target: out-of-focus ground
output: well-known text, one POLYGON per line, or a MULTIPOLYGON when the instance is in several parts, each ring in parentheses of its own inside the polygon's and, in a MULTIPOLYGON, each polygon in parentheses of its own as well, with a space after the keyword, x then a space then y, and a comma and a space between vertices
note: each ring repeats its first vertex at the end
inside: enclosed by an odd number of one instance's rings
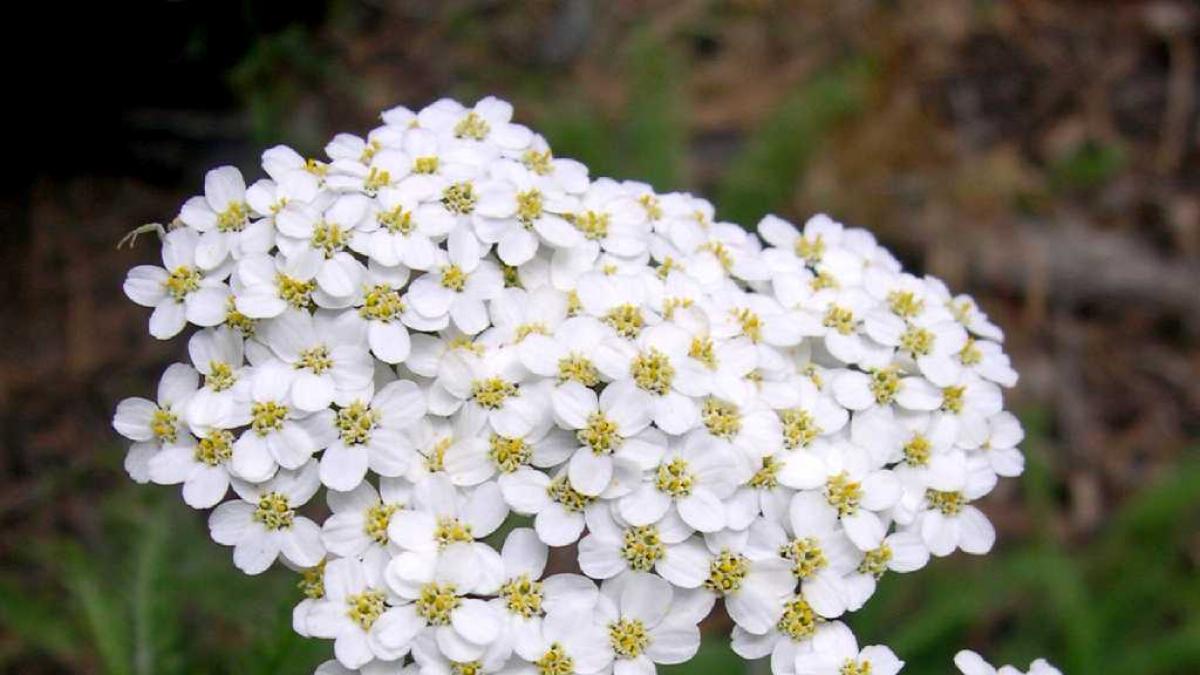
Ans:
MULTIPOLYGON (((286 572, 246 581, 169 487, 131 487, 121 469, 122 448, 107 423, 117 399, 147 392, 166 363, 183 355, 184 342, 157 343, 146 335, 147 314, 119 292, 126 269, 156 256, 149 242, 118 252, 116 240, 138 224, 169 219, 211 166, 228 162, 254 174, 260 150, 280 141, 314 154, 334 131, 366 132, 384 107, 496 94, 515 102, 518 120, 546 133, 558 155, 578 157, 600 175, 648 179, 661 189, 688 188, 714 200, 720 217, 751 225, 768 210, 799 221, 818 210, 870 228, 909 265, 974 295, 1005 332, 1022 379, 1010 398, 1029 428, 1030 471, 1001 487, 982 505, 1001 530, 999 550, 988 558, 939 560, 914 578, 889 579, 867 610, 849 620, 865 641, 890 643, 917 673, 946 673, 953 650, 964 645, 1023 663, 1045 653, 1071 673, 1192 673, 1200 671, 1200 467, 1196 459, 1200 412, 1200 8, 1190 2, 782 1, 343 2, 330 3, 149 2, 70 10, 69 22, 47 14, 41 48, 71 55, 69 67, 24 52, 13 86, 0 255, 0 672, 300 672, 320 659, 325 647, 289 636, 287 611, 299 596, 286 572)), ((733 667, 716 642, 688 673, 733 667)))

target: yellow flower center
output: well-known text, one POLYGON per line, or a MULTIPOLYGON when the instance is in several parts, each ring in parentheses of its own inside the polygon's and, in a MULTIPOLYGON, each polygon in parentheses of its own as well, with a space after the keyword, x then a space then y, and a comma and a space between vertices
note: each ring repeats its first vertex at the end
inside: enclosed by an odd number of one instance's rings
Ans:
POLYGON ((230 203, 225 210, 218 214, 217 219, 217 228, 219 232, 241 232, 248 223, 249 211, 248 205, 244 202, 236 201, 230 203))
POLYGON ((209 466, 217 466, 229 460, 232 455, 233 434, 227 430, 214 429, 200 439, 196 447, 194 456, 197 461, 209 466))
POLYGON ((783 410, 780 415, 783 428, 784 442, 786 448, 793 449, 808 446, 815 438, 819 436, 822 430, 808 411, 800 408, 783 410))
POLYGON ((455 263, 442 267, 440 284, 445 288, 458 293, 463 291, 469 276, 455 263))
POLYGON ((837 288, 839 284, 834 276, 826 271, 816 271, 812 279, 809 284, 812 291, 816 292, 825 289, 837 288))
POLYGON ((575 214, 570 220, 586 239, 595 241, 607 238, 610 221, 610 214, 590 210, 575 214))
POLYGON ((526 151, 522 156, 522 163, 531 171, 539 175, 548 175, 552 170, 552 154, 549 149, 540 152, 532 149, 526 151))
POLYGON ((934 334, 929 330, 915 326, 909 326, 900 336, 899 346, 901 351, 909 354, 914 358, 928 355, 932 350, 934 343, 934 334))
POLYGON ((454 129, 454 133, 455 137, 460 139, 467 138, 479 141, 485 140, 490 131, 490 126, 482 116, 475 112, 471 111, 457 123, 454 129))
POLYGON ((926 497, 931 507, 935 508, 945 515, 950 516, 957 515, 967 503, 965 496, 961 491, 941 491, 930 489, 926 489, 926 497))
POLYGON ((942 389, 943 397, 942 409, 955 414, 961 413, 964 406, 964 402, 965 386, 951 386, 942 389))
POLYGON ((893 313, 905 319, 910 319, 920 314, 924 308, 924 300, 918 297, 911 291, 890 291, 886 299, 890 309, 893 313))
POLYGON ((399 205, 388 211, 380 212, 377 218, 380 225, 391 234, 409 235, 415 230, 416 226, 413 216, 413 212, 399 205))
POLYGON ((863 495, 861 483, 850 480, 849 475, 843 472, 826 479, 825 494, 828 503, 837 510, 840 517, 850 516, 858 512, 863 495))
POLYGON ((715 353, 714 342, 711 337, 706 335, 693 338, 689 347, 688 356, 693 359, 701 363, 711 370, 716 370, 717 364, 715 353))
POLYGON ((261 436, 265 436, 271 432, 281 430, 289 412, 287 406, 273 401, 254 402, 251 407, 251 429, 261 436))
POLYGON ((533 189, 527 191, 519 192, 516 197, 517 203, 517 219, 526 229, 531 229, 535 221, 543 215, 543 197, 539 190, 533 189))
POLYGON ((598 370, 588 358, 576 353, 572 353, 558 361, 558 382, 575 381, 587 387, 592 387, 598 384, 600 380, 598 370))
POLYGON ((738 308, 730 311, 733 319, 739 323, 741 330, 741 334, 751 340, 752 342, 757 343, 762 340, 762 322, 760 317, 748 308, 738 308))
POLYGON ((689 469, 687 462, 681 457, 675 457, 671 461, 660 464, 657 470, 655 484, 658 490, 673 497, 678 498, 690 495, 694 484, 694 478, 689 469))
POLYGON ((620 445, 622 441, 617 424, 608 418, 600 411, 595 411, 589 415, 586 426, 576 432, 578 441, 591 448, 596 455, 609 454, 620 445))
POLYGON ((233 328, 245 337, 251 337, 255 335, 256 329, 256 320, 252 319, 237 311, 235 298, 231 295, 226 302, 226 307, 225 324, 233 328))
POLYGON ((675 370, 667 356, 655 348, 651 348, 649 351, 639 354, 631 363, 630 371, 635 383, 639 388, 656 395, 663 396, 669 392, 675 374, 675 370))
POLYGON ((573 658, 567 654, 561 645, 557 642, 552 644, 534 664, 537 668, 540 675, 573 675, 575 671, 573 658))
POLYGON ((549 335, 550 331, 544 322, 531 322, 519 325, 514 332, 514 342, 518 343, 522 341, 527 337, 534 334, 541 335, 549 335))
POLYGON ((805 580, 828 565, 828 561, 818 540, 812 537, 794 539, 780 549, 781 556, 793 563, 793 575, 800 580, 805 580))
POLYGON ((458 518, 448 517, 439 517, 433 536, 440 550, 454 543, 469 543, 474 541, 471 531, 471 526, 461 522, 458 518))
POLYGON ((705 251, 711 253, 716 259, 724 271, 730 271, 734 262, 732 255, 729 250, 722 242, 716 241, 708 241, 698 247, 697 251, 705 251))
POLYGON ((931 455, 932 445, 928 439, 923 434, 916 434, 903 446, 904 462, 910 466, 915 467, 928 466, 931 455))
POLYGON ((336 424, 343 442, 349 445, 359 445, 367 443, 370 438, 371 431, 378 422, 380 415, 362 402, 357 400, 338 410, 336 414, 336 424))
POLYGON ((703 584, 706 588, 720 595, 724 595, 738 591, 749 571, 749 562, 747 558, 741 555, 725 549, 711 561, 709 575, 703 584))
POLYGON ((321 599, 325 597, 324 580, 324 571, 327 560, 323 560, 315 566, 304 569, 300 573, 300 580, 297 582, 297 586, 307 598, 315 600, 321 599))
POLYGON ((823 325, 828 328, 832 329, 843 335, 849 335, 854 331, 856 324, 855 316, 851 310, 835 305, 830 305, 823 319, 823 325))
POLYGON ((426 469, 431 472, 437 472, 444 471, 444 464, 446 451, 453 443, 453 438, 448 436, 440 439, 431 447, 426 457, 425 462, 426 469))
POLYGON ((357 624, 364 631, 369 630, 380 616, 384 613, 386 596, 383 591, 372 589, 360 593, 347 596, 346 601, 348 607, 347 616, 357 624))
POLYGON ((899 368, 894 365, 870 370, 871 379, 869 385, 870 390, 877 404, 882 405, 890 404, 898 392, 900 384, 899 368))
POLYGON ((564 509, 570 512, 581 512, 594 502, 597 498, 577 492, 571 485, 565 474, 549 482, 547 489, 547 493, 553 501, 560 504, 564 509))
POLYGON ((150 428, 153 435, 159 443, 173 443, 177 441, 178 437, 178 416, 173 413, 169 410, 162 408, 156 408, 151 417, 150 424, 150 428))
POLYGON ((450 667, 452 675, 484 675, 483 665, 479 661, 461 662, 450 661, 450 667))
POLYGON ((611 645, 614 652, 621 658, 634 659, 641 655, 649 643, 649 635, 641 620, 622 618, 609 624, 608 631, 611 645))
POLYGON ((620 552, 623 558, 633 570, 644 572, 650 571, 658 561, 666 555, 666 548, 661 540, 659 532, 655 525, 629 527, 625 530, 623 543, 620 552))
POLYGON ((452 213, 460 215, 465 215, 473 212, 478 198, 475 193, 473 184, 469 182, 460 182, 448 186, 443 192, 442 203, 445 208, 452 213))
POLYGON ((414 604, 416 611, 429 625, 438 626, 449 625, 451 618, 451 614, 461 603, 461 599, 456 593, 456 587, 452 584, 440 584, 436 582, 429 582, 420 589, 419 596, 414 604))
POLYGON ((368 288, 364 296, 364 304, 359 310, 360 316, 367 320, 378 321, 388 323, 399 318, 406 310, 406 306, 401 297, 400 292, 384 284, 378 284, 368 288))
POLYGON ((489 440, 489 457, 501 473, 512 473, 522 466, 528 464, 532 457, 534 451, 523 438, 511 438, 492 433, 489 440))
POLYGON ((733 438, 740 432, 742 424, 742 418, 739 407, 735 404, 710 397, 704 401, 701 414, 702 420, 711 435, 728 440, 733 438))
POLYGON ((656 195, 648 193, 639 197, 638 201, 645 211, 647 216, 651 220, 659 220, 663 215, 663 211, 661 207, 660 201, 656 195))
POLYGON ((199 270, 191 266, 183 265, 176 268, 169 273, 168 277, 163 283, 167 293, 177 303, 183 302, 188 294, 199 289, 202 276, 199 270))
POLYGON ((885 543, 878 547, 866 552, 863 559, 857 567, 858 572, 864 574, 869 574, 878 579, 887 571, 889 562, 892 560, 893 554, 891 547, 885 543))
POLYGON ((415 158, 412 171, 417 174, 429 175, 436 173, 439 167, 439 158, 436 156, 424 156, 415 158))
POLYGON ((542 615, 543 590, 541 582, 531 580, 527 574, 523 574, 518 577, 511 579, 501 586, 499 594, 504 601, 507 608, 511 613, 527 618, 542 615))
POLYGON ((370 167, 364 181, 364 191, 368 194, 373 195, 383 188, 391 184, 392 180, 389 171, 375 167, 370 167))
POLYGON ((311 296, 317 285, 315 280, 303 281, 279 272, 276 276, 276 284, 279 297, 292 307, 298 309, 309 309, 313 304, 311 296))
POLYGON ((290 528, 294 522, 295 511, 290 506, 288 499, 283 495, 277 492, 267 492, 260 497, 255 510, 252 515, 253 520, 260 523, 266 528, 273 531, 290 528))
POLYGON ((812 637, 815 633, 821 619, 814 611, 806 600, 799 595, 786 603, 784 611, 776 626, 779 632, 798 642, 812 637))
POLYGON ((630 339, 637 337, 645 324, 644 318, 640 309, 632 304, 623 304, 612 308, 604 315, 603 322, 611 327, 622 337, 630 339))
POLYGON ((825 243, 821 235, 817 235, 810 239, 806 236, 801 236, 796 239, 794 246, 794 251, 797 256, 803 259, 810 264, 815 264, 821 260, 825 251, 825 243))
POLYGON ((205 387, 215 392, 219 392, 227 390, 235 384, 237 379, 233 366, 227 362, 214 360, 209 362, 209 373, 205 375, 205 387))
POLYGON ((345 230, 338 224, 322 221, 315 226, 309 243, 313 249, 321 251, 326 259, 332 258, 338 252, 344 249, 349 240, 349 232, 345 230))
POLYGON ((783 465, 772 456, 768 455, 763 457, 761 461, 761 466, 751 478, 748 483, 751 488, 769 490, 778 486, 778 474, 783 465))
POLYGON ((966 366, 971 366, 979 364, 983 358, 982 352, 977 345, 975 338, 969 337, 961 350, 959 351, 958 356, 961 363, 966 366))
POLYGON ((332 368, 333 362, 328 347, 322 344, 300 351, 298 360, 294 365, 295 369, 308 370, 317 375, 321 374, 332 368))
POLYGON ((486 409, 493 410, 501 408, 507 399, 518 394, 518 389, 517 385, 497 377, 472 381, 471 398, 479 405, 486 409))
POLYGON ((364 522, 364 531, 372 540, 381 545, 386 545, 389 541, 388 529, 391 517, 399 509, 401 505, 379 502, 366 511, 364 522))
POLYGON ((870 661, 859 661, 855 659, 847 659, 839 670, 839 675, 871 675, 872 671, 872 666, 870 661))

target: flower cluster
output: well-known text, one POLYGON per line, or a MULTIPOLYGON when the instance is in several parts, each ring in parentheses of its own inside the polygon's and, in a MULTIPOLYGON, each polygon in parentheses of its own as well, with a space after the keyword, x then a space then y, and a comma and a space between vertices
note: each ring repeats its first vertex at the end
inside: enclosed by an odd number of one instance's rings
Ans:
POLYGON ((554 156, 544 138, 511 121, 510 105, 490 97, 471 107, 443 99, 420 111, 393 108, 366 138, 339 134, 318 161, 279 145, 262 154, 265 177, 247 187, 237 168, 215 168, 162 234, 162 263, 131 270, 124 292, 152 312, 149 333, 167 340, 192 323, 187 362, 168 367, 154 400, 131 398, 119 404, 113 426, 133 443, 125 466, 135 480, 181 485, 186 504, 211 511, 210 532, 248 575, 261 573, 277 561, 298 572, 304 597, 293 613, 298 633, 335 641, 325 673, 645 673, 692 658, 700 645, 699 623, 720 599, 734 624, 732 647, 748 660, 770 656, 774 673, 892 675, 903 664, 886 646, 860 646, 841 618, 865 605, 882 574, 916 571, 933 556, 989 551, 995 531, 974 502, 1023 468, 1020 423, 1003 409, 1002 390, 1018 379, 1001 347, 1002 334, 968 296, 952 294, 939 280, 911 275, 868 233, 817 215, 800 227, 770 215, 753 232, 715 218, 712 204, 686 193, 657 194, 646 184, 591 178, 583 164, 554 156), (549 548, 577 546, 577 570, 546 574, 549 548), (326 508, 311 503, 323 486, 326 508))

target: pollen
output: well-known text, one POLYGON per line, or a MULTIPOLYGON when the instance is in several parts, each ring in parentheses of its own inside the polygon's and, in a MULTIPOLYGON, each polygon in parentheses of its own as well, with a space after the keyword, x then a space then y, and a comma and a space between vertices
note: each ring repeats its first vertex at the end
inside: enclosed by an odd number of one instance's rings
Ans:
POLYGON ((321 221, 315 225, 310 242, 311 247, 316 250, 321 251, 326 259, 332 258, 338 252, 344 249, 349 239, 349 233, 338 224, 321 221))
POLYGON ((274 531, 290 528, 294 521, 295 511, 291 507, 287 497, 278 492, 269 492, 262 495, 259 499, 255 510, 252 515, 253 520, 262 524, 266 529, 274 531))
POLYGON ((800 580, 807 579, 828 566, 828 560, 818 540, 814 536, 794 539, 780 549, 780 556, 792 562, 793 566, 792 570, 795 577, 800 580))
POLYGON ((854 659, 847 659, 838 671, 838 675, 871 675, 872 671, 872 666, 871 662, 867 660, 861 661, 854 659))
POLYGON ((485 672, 482 663, 478 661, 464 662, 451 661, 449 665, 452 675, 483 675, 485 672))
POLYGON ((717 241, 711 241, 703 243, 696 249, 700 251, 710 252, 726 272, 730 271, 734 263, 732 255, 724 243, 717 241))
POLYGON ((537 668, 539 675, 572 675, 575 671, 575 666, 573 658, 567 654, 561 644, 554 642, 534 664, 537 668))
POLYGON ((640 354, 631 362, 630 371, 635 383, 639 388, 656 395, 663 396, 669 392, 675 375, 675 370, 667 356, 655 348, 640 354))
POLYGON ((850 480, 849 475, 843 472, 826 479, 825 496, 828 503, 837 510, 839 517, 853 516, 859 509, 863 495, 861 483, 850 480))
POLYGON ((903 447, 904 462, 911 467, 919 467, 928 466, 930 459, 932 446, 928 438, 921 434, 915 434, 903 447))
POLYGON ((414 603, 417 614, 426 620, 429 625, 436 626, 444 626, 449 624, 451 620, 451 614, 461 603, 461 599, 456 593, 456 587, 452 584, 440 584, 436 582, 428 582, 420 590, 418 599, 414 603))
POLYGON ((702 364, 710 370, 715 370, 717 366, 717 362, 712 338, 708 336, 700 336, 693 338, 689 347, 688 356, 702 364))
POLYGON ((392 180, 389 171, 375 167, 370 167, 364 181, 363 191, 372 195, 376 193, 381 189, 391 184, 392 180))
POLYGON ((359 309, 359 313, 362 318, 373 321, 388 323, 399 318, 407 309, 401 297, 400 292, 385 284, 378 284, 368 288, 364 294, 363 306, 359 309))
POLYGON ((228 362, 212 360, 209 364, 209 371, 205 376, 205 387, 215 392, 219 392, 227 390, 233 386, 236 382, 237 376, 232 366, 228 362))
POLYGON ((597 498, 580 493, 571 486, 565 474, 550 481, 547 487, 547 493, 551 499, 560 505, 569 512, 581 512, 594 502, 597 498))
POLYGON ((924 309, 924 300, 918 297, 911 291, 901 291, 895 290, 888 293, 886 300, 891 311, 898 316, 905 319, 911 319, 920 314, 924 309))
POLYGON ((463 523, 458 518, 448 517, 442 517, 438 519, 433 536, 438 545, 439 549, 443 549, 453 543, 469 543, 474 541, 470 525, 463 523))
POLYGON ((530 618, 542 615, 543 588, 541 582, 531 580, 527 574, 523 574, 504 583, 499 590, 499 595, 504 601, 509 612, 525 618, 530 618))
POLYGON ((275 280, 279 297, 295 309, 309 309, 313 306, 312 294, 317 285, 315 280, 304 281, 279 272, 275 280))
POLYGON ((822 323, 826 327, 836 331, 842 335, 849 335, 853 333, 857 322, 853 313, 851 310, 835 305, 831 305, 826 312, 822 323))
POLYGON ((966 366, 971 366, 979 364, 983 358, 982 352, 977 345, 975 338, 969 337, 963 347, 958 353, 959 361, 966 366))
POLYGON ((541 192, 536 189, 520 192, 516 194, 517 210, 517 219, 525 229, 532 229, 534 222, 543 215, 543 208, 544 200, 541 192))
POLYGON ((309 173, 320 178, 324 178, 328 172, 328 166, 327 164, 313 158, 310 158, 305 161, 304 170, 309 173))
POLYGON ((149 426, 153 435, 158 442, 163 443, 173 443, 177 441, 178 437, 178 416, 169 410, 162 408, 157 408, 152 415, 149 426))
POLYGON ((610 454, 622 441, 617 424, 610 420, 601 410, 590 413, 585 427, 576 432, 578 441, 589 447, 595 455, 610 454))
POLYGON ((385 601, 386 597, 383 591, 372 589, 357 594, 353 594, 346 597, 346 602, 348 606, 347 616, 359 626, 364 631, 369 630, 378 619, 385 612, 385 601))
POLYGON ((167 293, 175 302, 180 303, 184 301, 187 295, 199 289, 202 276, 199 270, 191 266, 183 265, 172 270, 163 284, 167 293))
POLYGON ((769 455, 762 458, 760 467, 750 479, 748 482, 749 487, 756 489, 765 490, 773 489, 778 486, 778 475, 783 465, 772 456, 769 455))
POLYGON ((648 193, 639 197, 638 201, 645 211, 648 218, 653 221, 661 219, 663 215, 663 211, 661 207, 660 201, 656 195, 648 193))
POLYGON ((514 342, 521 342, 527 337, 534 334, 541 335, 549 335, 550 331, 544 322, 531 322, 518 325, 514 332, 514 342))
POLYGON ((785 604, 784 611, 776 626, 779 632, 798 642, 809 639, 814 635, 821 620, 808 603, 802 596, 796 596, 785 604))
POLYGON ((459 215, 467 215, 474 211, 478 197, 475 193, 473 184, 469 182, 458 182, 445 188, 441 200, 444 207, 452 213, 459 215))
POLYGON ((363 150, 360 154, 359 161, 364 164, 369 163, 381 148, 381 143, 377 140, 372 140, 366 144, 363 150))
POLYGON ((964 402, 965 386, 950 386, 942 389, 943 398, 942 409, 955 414, 961 413, 964 406, 964 402))
POLYGON ((315 600, 321 599, 325 597, 324 581, 324 571, 327 561, 323 559, 316 565, 305 569, 300 572, 300 579, 296 585, 307 598, 315 600))
POLYGON ((655 485, 658 490, 675 498, 685 497, 691 494, 695 479, 689 469, 687 462, 681 457, 675 457, 669 462, 660 464, 656 473, 655 485))
POLYGON ((299 358, 294 365, 294 368, 300 370, 307 370, 315 374, 320 375, 333 367, 333 361, 330 355, 330 351, 326 345, 322 344, 299 351, 299 358))
POLYGON ((823 431, 809 412, 801 408, 793 408, 782 411, 780 415, 783 428, 784 444, 787 449, 792 450, 807 446, 820 435, 823 431))
POLYGON ((520 276, 520 272, 519 267, 505 264, 501 261, 500 265, 504 287, 507 288, 523 288, 520 276))
POLYGON ((501 408, 507 399, 518 394, 518 386, 498 377, 492 377, 484 379, 476 380, 472 382, 471 398, 480 406, 489 410, 493 410, 501 408))
POLYGON ((659 560, 666 556, 666 547, 662 542, 657 526, 653 525, 631 527, 625 530, 622 546, 620 550, 621 556, 629 565, 631 569, 642 572, 649 572, 659 560))
POLYGON ((553 160, 552 152, 548 149, 541 152, 531 149, 523 153, 521 161, 523 165, 535 174, 544 176, 549 174, 553 171, 552 158, 553 160))
POLYGON ((370 439, 372 429, 378 424, 380 416, 378 412, 372 409, 361 401, 356 400, 336 412, 336 425, 343 442, 348 445, 361 445, 367 443, 370 439))
POLYGON ((377 216, 378 223, 387 231, 392 234, 409 235, 415 230, 416 226, 413 212, 399 205, 390 210, 381 212, 377 216))
POLYGON ((738 308, 731 311, 731 316, 740 325, 741 335, 756 343, 760 342, 762 338, 762 331, 763 325, 759 315, 747 308, 738 308))
POLYGON ((471 111, 457 123, 454 129, 454 133, 455 137, 460 139, 467 138, 478 141, 484 140, 488 135, 490 131, 490 126, 484 118, 474 111, 471 111))
POLYGON ((899 390, 900 384, 899 370, 895 365, 882 368, 877 368, 870 371, 870 379, 869 388, 877 404, 886 405, 892 402, 899 390))
POLYGON ((380 502, 366 510, 364 521, 364 533, 379 545, 387 545, 389 541, 388 529, 392 515, 400 509, 400 505, 380 502))
POLYGON ((461 293, 464 289, 469 276, 455 263, 442 267, 441 286, 457 293, 461 293))
POLYGON ((272 432, 281 430, 289 412, 287 406, 273 401, 254 402, 251 407, 251 428, 260 436, 265 436, 272 432))
POLYGON ((447 436, 438 440, 430 449, 425 460, 425 466, 427 470, 434 473, 444 471, 445 465, 445 454, 447 450, 453 443, 453 437, 447 436))
POLYGON ((588 240, 597 241, 607 237, 610 223, 610 218, 609 214, 592 210, 588 210, 581 213, 574 214, 571 220, 573 224, 588 240))
POLYGON ((235 298, 231 295, 227 300, 226 305, 226 313, 224 323, 237 331, 244 337, 253 337, 256 332, 256 320, 249 318, 237 310, 235 298))
POLYGON ((227 430, 214 429, 199 440, 196 447, 194 458, 199 462, 209 466, 217 466, 229 460, 232 455, 233 434, 227 430))
POLYGON ((815 272, 813 277, 809 283, 810 289, 815 292, 820 290, 837 288, 839 285, 835 277, 828 272, 821 270, 815 272))
POLYGON ((641 310, 635 305, 627 303, 613 307, 603 316, 603 322, 611 327, 622 337, 629 339, 637 337, 645 325, 645 321, 641 310))
POLYGON ((522 466, 528 464, 532 458, 533 450, 523 438, 511 438, 492 433, 490 437, 488 455, 501 473, 512 473, 522 466))
POLYGON ((217 215, 217 230, 224 233, 241 232, 248 223, 249 209, 247 203, 240 201, 234 201, 229 204, 226 209, 217 215))
MULTIPOLYGON (((692 298, 678 297, 670 297, 663 300, 663 315, 668 320, 673 319, 676 311, 681 308, 686 309, 694 306, 694 301, 692 298)), ((667 267, 663 266, 658 268, 660 275, 660 279, 666 275, 660 273, 667 267)))
POLYGON ((703 403, 701 415, 702 420, 711 435, 728 440, 733 438, 741 431, 742 419, 739 408, 736 404, 710 397, 703 403))
POLYGON ((424 175, 430 175, 436 173, 439 167, 439 158, 436 156, 422 156, 414 159, 413 165, 412 169, 414 173, 424 175))
POLYGON ((949 516, 957 515, 967 503, 965 496, 961 491, 941 491, 930 489, 926 489, 926 498, 931 507, 935 508, 943 514, 949 516))
POLYGON ((934 344, 934 335, 930 330, 914 326, 910 326, 901 334, 899 344, 900 350, 914 357, 926 356, 931 352, 934 344))
POLYGON ((872 575, 877 579, 882 577, 886 573, 888 566, 893 556, 893 552, 890 546, 885 543, 880 546, 865 553, 863 559, 857 567, 859 573, 872 575))
POLYGON ((634 659, 641 655, 650 642, 648 633, 642 621, 635 619, 622 618, 609 624, 608 631, 611 646, 613 650, 619 657, 627 659, 634 659))
POLYGON ((712 560, 710 564, 709 574, 704 583, 704 587, 720 595, 724 595, 736 592, 740 589, 749 571, 749 562, 746 557, 725 549, 712 560))
POLYGON ((816 264, 821 260, 825 252, 825 243, 821 235, 817 235, 811 239, 806 236, 801 236, 796 239, 794 246, 794 251, 797 256, 803 259, 810 264, 816 264))
POLYGON ((569 381, 575 381, 587 387, 592 387, 598 384, 600 380, 598 370, 590 359, 576 353, 572 353, 558 361, 558 380, 560 384, 569 381))

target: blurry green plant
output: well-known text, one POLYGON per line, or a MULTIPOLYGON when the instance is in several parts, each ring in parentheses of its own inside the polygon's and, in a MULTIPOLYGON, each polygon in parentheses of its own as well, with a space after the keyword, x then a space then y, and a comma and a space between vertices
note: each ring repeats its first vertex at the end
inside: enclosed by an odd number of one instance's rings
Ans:
POLYGON ((1126 169, 1128 158, 1126 153, 1121 146, 1090 140, 1080 144, 1051 163, 1049 181, 1052 188, 1059 192, 1087 190, 1101 186, 1126 169))

